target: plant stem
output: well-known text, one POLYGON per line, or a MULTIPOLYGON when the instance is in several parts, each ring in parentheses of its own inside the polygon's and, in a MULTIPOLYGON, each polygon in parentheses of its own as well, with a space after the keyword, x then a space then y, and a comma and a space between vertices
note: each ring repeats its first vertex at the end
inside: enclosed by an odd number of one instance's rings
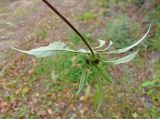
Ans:
POLYGON ((55 12, 70 28, 72 28, 75 33, 79 36, 89 49, 93 56, 94 55, 95 55, 92 49, 89 44, 86 40, 76 28, 63 16, 57 9, 46 0, 42 0, 45 4, 55 12))

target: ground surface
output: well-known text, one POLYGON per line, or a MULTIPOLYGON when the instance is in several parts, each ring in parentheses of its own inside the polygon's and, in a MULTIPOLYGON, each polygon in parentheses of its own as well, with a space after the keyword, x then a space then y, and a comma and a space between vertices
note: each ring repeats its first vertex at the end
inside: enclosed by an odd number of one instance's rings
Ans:
MULTIPOLYGON (((7 50, 9 49, 8 44, 11 45, 21 45, 27 41, 35 42, 36 39, 32 38, 32 36, 37 35, 36 33, 37 32, 42 32, 36 30, 40 27, 43 27, 43 24, 51 28, 47 28, 49 29, 57 29, 54 31, 58 33, 52 34, 54 35, 54 39, 60 39, 61 36, 57 34, 59 34, 65 32, 65 26, 63 30, 62 27, 59 26, 65 25, 62 22, 58 20, 56 16, 54 14, 50 17, 47 13, 50 12, 49 10, 42 2, 34 0, 33 1, 19 0, 17 1, 1 1, 1 13, 0 17, 1 23, 1 32, 0 30, 1 36, 0 40, 1 54, 1 64, 3 64, 7 62, 7 59, 5 58, 9 51, 7 50), (56 23, 53 23, 54 26, 52 26, 48 23, 52 22, 52 21, 56 23), (51 19, 50 21, 48 20, 51 19)), ((67 9, 67 7, 73 6, 76 3, 72 1, 71 0, 69 4, 67 1, 64 2, 68 4, 68 5, 65 6, 61 4, 57 4, 59 3, 55 1, 54 3, 56 3, 55 6, 59 6, 59 8, 62 8, 67 9), (70 5, 70 3, 73 4, 73 5, 70 5)), ((41 35, 41 33, 38 34, 39 35, 41 35)), ((70 12, 70 10, 67 11, 70 12)), ((70 14, 69 18, 71 16, 70 14)), ((43 37, 43 32, 42 35, 43 37)))
MULTIPOLYGON (((116 119, 159 119, 160 105, 160 101, 159 86, 150 91, 148 88, 142 88, 141 85, 144 81, 154 79, 159 79, 160 54, 158 49, 151 51, 145 48, 144 44, 139 56, 134 60, 126 65, 113 66, 109 67, 109 71, 115 80, 115 85, 104 85, 105 95, 105 101, 101 110, 96 115, 95 110, 96 108, 95 81, 87 85, 85 91, 77 97, 75 94, 78 86, 80 65, 75 63, 76 57, 69 59, 70 55, 65 55, 64 57, 58 56, 56 58, 38 60, 14 51, 10 49, 9 45, 15 46, 21 49, 29 49, 46 45, 54 41, 62 41, 73 47, 75 45, 79 47, 83 45, 66 24, 62 21, 39 0, 1 0, 0 3, 0 118, 5 119, 15 118, 21 119, 25 118, 28 119, 36 119, 40 118, 45 119, 116 119)), ((54 0, 52 2, 62 14, 66 16, 74 25, 78 29, 89 39, 89 42, 94 42, 99 38, 106 40, 113 40, 118 48, 135 41, 130 39, 136 39, 142 36, 145 32, 147 28, 146 26, 152 22, 148 19, 145 19, 146 12, 140 7, 137 4, 120 2, 115 3, 110 1, 109 4, 105 2, 101 2, 94 0, 90 1, 86 0, 54 0)), ((155 37, 157 25, 153 24, 153 29, 148 37, 151 39, 155 37)))

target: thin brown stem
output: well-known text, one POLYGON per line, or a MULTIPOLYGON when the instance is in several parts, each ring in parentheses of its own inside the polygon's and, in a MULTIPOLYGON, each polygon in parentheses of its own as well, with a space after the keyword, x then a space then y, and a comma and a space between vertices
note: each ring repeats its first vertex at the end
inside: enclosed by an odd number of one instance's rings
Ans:
POLYGON ((76 28, 63 16, 57 9, 46 0, 42 0, 48 7, 52 9, 52 11, 54 11, 66 24, 71 28, 72 28, 75 33, 79 36, 89 49, 93 56, 94 55, 95 55, 92 49, 89 44, 86 40, 76 28))

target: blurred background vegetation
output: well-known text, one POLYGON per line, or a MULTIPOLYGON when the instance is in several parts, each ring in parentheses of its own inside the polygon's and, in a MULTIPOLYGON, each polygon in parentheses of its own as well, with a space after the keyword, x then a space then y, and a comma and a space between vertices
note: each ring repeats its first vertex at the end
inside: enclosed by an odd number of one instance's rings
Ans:
MULTIPOLYGON (((5 54, 10 54, 6 60, 8 65, 3 66, 0 74, 4 73, 0 78, 0 118, 5 119, 40 119, 38 118, 47 119, 124 119, 160 119, 160 0, 84 0, 80 1, 76 0, 54 0, 53 3, 80 31, 90 43, 91 45, 95 46, 98 39, 102 39, 108 42, 111 40, 114 42, 113 49, 121 48, 134 43, 141 38, 148 28, 149 24, 153 24, 151 30, 146 40, 141 45, 141 50, 138 56, 131 62, 117 66, 105 67, 101 66, 111 74, 115 81, 115 85, 109 85, 104 83, 103 87, 105 91, 105 101, 101 110, 95 115, 95 111, 98 98, 98 94, 96 92, 97 85, 92 73, 88 79, 89 83, 88 84, 80 95, 75 95, 78 88, 79 79, 82 69, 83 56, 76 56, 72 54, 65 54, 43 59, 35 59, 9 50, 5 50, 5 54)), ((72 31, 54 14, 40 1, 36 0, 23 1, 0 0, 0 22, 0 32, 1 36, 9 36, 4 40, 0 38, 1 48, 4 42, 6 42, 13 45, 13 44, 22 49, 30 49, 34 47, 42 46, 54 41, 61 40, 74 48, 84 47, 84 45, 79 37, 72 31), (12 27, 14 23, 17 27, 12 27), (5 20, 11 21, 7 23, 5 20)))

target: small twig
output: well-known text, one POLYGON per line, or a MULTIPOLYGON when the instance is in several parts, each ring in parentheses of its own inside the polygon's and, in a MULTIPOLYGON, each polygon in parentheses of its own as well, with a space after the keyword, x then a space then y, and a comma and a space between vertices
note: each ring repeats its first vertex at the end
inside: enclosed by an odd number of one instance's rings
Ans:
POLYGON ((75 30, 75 33, 79 36, 89 49, 93 56, 94 55, 95 55, 92 49, 89 44, 86 40, 76 28, 63 16, 57 9, 46 0, 42 0, 48 7, 52 9, 52 11, 53 11, 66 23, 69 27, 73 29, 74 32, 75 30))

